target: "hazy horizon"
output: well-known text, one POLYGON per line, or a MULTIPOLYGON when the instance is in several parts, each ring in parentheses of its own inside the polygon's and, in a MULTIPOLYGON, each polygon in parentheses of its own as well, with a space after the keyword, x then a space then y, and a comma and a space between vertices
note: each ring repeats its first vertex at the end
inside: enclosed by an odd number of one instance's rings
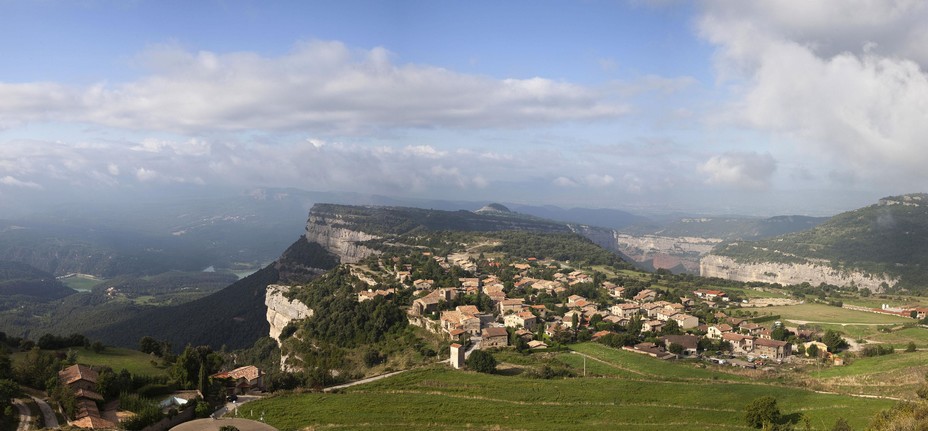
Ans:
POLYGON ((280 2, 232 1, 176 2, 91 0, 84 2, 0 2, 0 50, 6 59, 0 69, 0 206, 9 213, 42 209, 57 202, 144 201, 173 196, 240 192, 260 186, 417 199, 621 209, 639 214, 831 215, 874 203, 881 197, 928 190, 927 155, 920 138, 927 133, 928 49, 923 28, 928 5, 916 2, 775 2, 641 0, 572 2, 280 2))

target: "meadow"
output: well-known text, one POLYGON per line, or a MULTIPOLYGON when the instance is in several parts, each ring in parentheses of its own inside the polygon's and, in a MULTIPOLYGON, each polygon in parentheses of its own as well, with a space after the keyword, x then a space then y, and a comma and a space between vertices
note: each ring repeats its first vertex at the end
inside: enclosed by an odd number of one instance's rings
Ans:
POLYGON ((91 276, 79 274, 74 276, 58 279, 66 286, 77 291, 84 292, 88 292, 98 285, 104 282, 105 280, 91 276))
MULTIPOLYGON (((72 349, 77 353, 77 362, 81 364, 91 365, 108 366, 117 372, 124 369, 135 375, 152 375, 154 376, 165 375, 168 371, 158 362, 156 366, 151 363, 153 357, 147 354, 134 350, 112 347, 108 347, 103 351, 99 353, 87 348, 80 347, 72 349)), ((14 364, 25 359, 26 353, 23 352, 12 353, 11 358, 14 364)), ((67 349, 60 351, 66 353, 67 349)))
POLYGON ((864 324, 869 325, 910 323, 914 321, 907 318, 853 310, 821 304, 806 303, 797 305, 765 307, 757 309, 759 314, 770 315, 780 315, 783 320, 838 324, 864 324))
POLYGON ((582 372, 582 353, 589 356, 586 361, 587 376, 546 380, 530 378, 523 375, 488 375, 436 366, 412 370, 386 379, 349 388, 333 394, 286 394, 251 403, 249 409, 263 414, 266 422, 282 430, 321 429, 346 429, 383 430, 400 428, 423 429, 593 429, 665 430, 670 427, 699 430, 746 430, 743 407, 755 398, 767 395, 776 397, 783 413, 798 426, 802 426, 802 416, 808 417, 812 429, 830 429, 837 419, 843 417, 856 429, 864 428, 873 414, 892 405, 892 401, 820 393, 779 384, 772 380, 726 373, 710 368, 702 368, 691 362, 671 363, 594 344, 580 344, 572 347, 579 353, 536 354, 520 360, 508 353, 500 356, 502 360, 529 368, 533 357, 551 357, 571 366, 579 376, 582 372))

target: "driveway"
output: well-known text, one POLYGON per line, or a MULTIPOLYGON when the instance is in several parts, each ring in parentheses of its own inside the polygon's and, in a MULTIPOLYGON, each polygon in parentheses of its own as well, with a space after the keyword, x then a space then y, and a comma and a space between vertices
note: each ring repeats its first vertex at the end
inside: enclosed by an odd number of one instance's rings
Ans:
POLYGON ((31 415, 31 412, 29 408, 26 404, 26 400, 22 399, 14 399, 13 403, 19 411, 19 423, 16 431, 27 431, 31 429, 33 418, 31 415))
POLYGON ((252 395, 239 395, 237 400, 234 402, 228 402, 221 408, 214 412, 211 416, 215 418, 220 418, 227 414, 234 414, 236 409, 243 404, 252 401, 263 398, 262 396, 252 395))
POLYGON ((337 389, 340 389, 362 384, 372 382, 378 380, 396 375, 408 370, 400 370, 363 379, 340 385, 328 387, 323 389, 324 392, 330 392, 337 389))
POLYGON ((59 425, 56 414, 49 404, 43 400, 39 398, 32 396, 31 398, 36 402, 40 409, 44 418, 44 428, 55 428, 59 427, 59 425))

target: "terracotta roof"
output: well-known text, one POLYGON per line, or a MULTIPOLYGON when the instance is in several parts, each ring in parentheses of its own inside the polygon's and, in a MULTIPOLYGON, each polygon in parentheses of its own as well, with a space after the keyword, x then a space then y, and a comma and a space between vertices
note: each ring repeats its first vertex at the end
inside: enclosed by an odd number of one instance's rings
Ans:
POLYGON ((696 349, 698 345, 698 337, 691 335, 669 335, 661 338, 662 341, 671 343, 675 343, 680 345, 687 349, 696 349))
POLYGON ((475 314, 479 314, 479 310, 476 306, 472 305, 463 305, 465 306, 460 306, 456 307, 456 311, 463 313, 475 314))
POLYGON ((783 347, 788 343, 784 341, 781 341, 769 339, 765 339, 761 338, 763 339, 758 339, 754 341, 755 346, 761 346, 778 348, 783 347))
POLYGON ((90 416, 95 417, 99 417, 101 416, 96 403, 92 400, 88 399, 78 399, 75 403, 75 418, 78 419, 90 416))
POLYGON ((483 337, 490 337, 507 336, 508 338, 508 333, 506 329, 501 327, 491 327, 483 329, 482 333, 483 337))
POLYGON ((59 371, 59 380, 68 385, 83 379, 93 383, 97 382, 99 376, 97 372, 86 366, 78 364, 76 364, 59 371))
POLYGON ((117 425, 105 419, 99 417, 91 416, 87 416, 85 417, 71 422, 71 425, 82 428, 101 429, 116 429, 117 425))
POLYGON ((721 337, 725 340, 736 341, 740 341, 748 339, 753 339, 753 337, 735 333, 723 333, 721 337))
POLYGON ((243 378, 249 381, 257 379, 261 374, 260 370, 255 366, 249 365, 232 370, 227 372, 223 372, 215 374, 211 377, 218 378, 231 378, 234 380, 238 380, 239 378, 243 378))
POLYGON ((96 392, 90 390, 78 389, 75 393, 75 398, 85 398, 93 400, 102 401, 104 400, 103 396, 96 392))

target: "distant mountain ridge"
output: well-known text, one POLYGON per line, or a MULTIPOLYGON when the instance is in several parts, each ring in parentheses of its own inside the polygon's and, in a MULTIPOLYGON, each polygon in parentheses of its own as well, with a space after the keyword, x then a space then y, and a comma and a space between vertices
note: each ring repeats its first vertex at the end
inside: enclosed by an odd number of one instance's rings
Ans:
POLYGON ((742 217, 681 217, 673 221, 662 224, 649 223, 630 226, 619 231, 623 233, 634 235, 656 235, 668 237, 687 237, 716 238, 726 240, 742 239, 747 240, 762 239, 813 228, 826 221, 828 217, 815 217, 795 215, 785 215, 766 218, 742 217))
POLYGON ((928 280, 928 194, 916 193, 883 198, 876 204, 837 215, 811 229, 756 241, 730 241, 719 245, 712 251, 712 255, 729 258, 738 264, 749 264, 768 263, 786 265, 814 265, 831 268, 836 272, 857 272, 863 274, 863 280, 874 280, 878 286, 903 288, 915 291, 922 291, 928 280))

